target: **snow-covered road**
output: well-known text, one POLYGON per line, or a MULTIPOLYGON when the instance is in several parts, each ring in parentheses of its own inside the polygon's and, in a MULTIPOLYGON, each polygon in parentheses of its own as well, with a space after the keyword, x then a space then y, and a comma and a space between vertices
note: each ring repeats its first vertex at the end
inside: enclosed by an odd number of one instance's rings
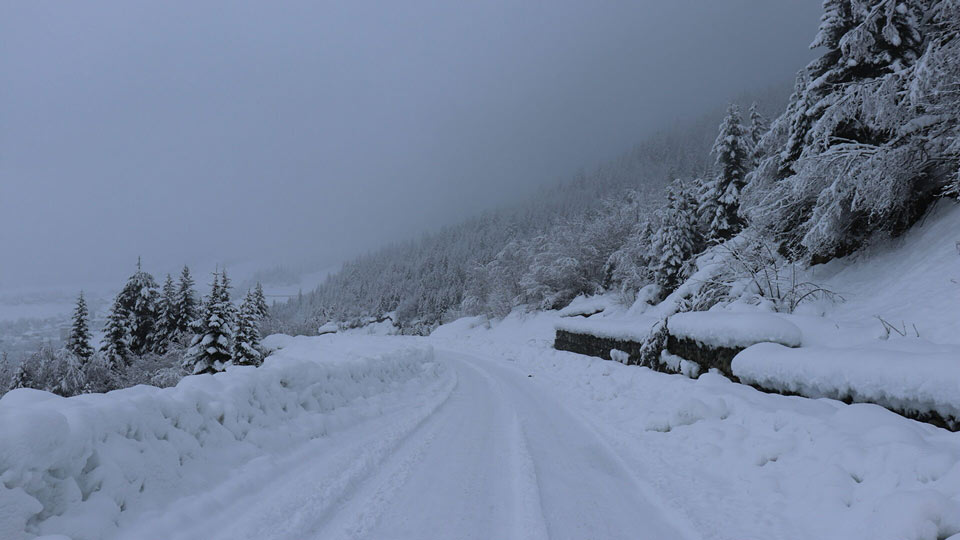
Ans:
POLYGON ((237 472, 235 480, 204 494, 176 502, 153 519, 146 519, 121 530, 121 538, 161 537, 165 538, 248 539, 368 538, 379 539, 469 538, 484 539, 620 539, 690 538, 689 530, 670 510, 662 507, 601 437, 575 411, 567 410, 562 392, 541 384, 525 371, 503 362, 438 348, 437 359, 448 364, 455 376, 456 384, 405 403, 395 403, 392 411, 329 437, 315 439, 276 462, 254 463, 237 472), (256 478, 271 479, 263 485, 256 478))
POLYGON ((359 335, 268 338, 274 352, 263 366, 188 378, 174 388, 137 387, 106 394, 63 398, 22 388, 4 395, 0 408, 0 538, 22 540, 52 535, 78 540, 205 539, 557 539, 850 540, 960 540, 960 435, 909 420, 876 406, 766 394, 709 372, 696 380, 551 349, 548 338, 554 323, 546 314, 484 327, 451 327, 428 338, 359 335))

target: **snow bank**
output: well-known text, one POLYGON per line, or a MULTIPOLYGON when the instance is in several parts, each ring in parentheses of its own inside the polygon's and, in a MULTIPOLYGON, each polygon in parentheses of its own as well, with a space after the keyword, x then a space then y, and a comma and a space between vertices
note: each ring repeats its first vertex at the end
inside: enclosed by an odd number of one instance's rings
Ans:
POLYGON ((745 348, 758 343, 769 342, 777 343, 790 347, 799 347, 802 340, 802 334, 799 328, 790 322, 771 313, 738 313, 723 311, 710 311, 706 312, 687 312, 671 316, 668 321, 668 326, 671 336, 682 339, 690 339, 711 347, 745 348))
MULTIPOLYGON (((477 329, 469 342, 433 340, 440 346, 459 351, 467 342, 472 350, 533 375, 529 382, 557 393, 568 407, 583 415, 599 433, 606 435, 634 473, 666 504, 683 511, 705 539, 923 540, 946 539, 960 533, 960 435, 904 418, 873 404, 846 405, 833 400, 815 400, 764 393, 708 372, 693 379, 549 349, 555 313, 503 321, 491 331, 477 329)), ((902 346, 890 340, 881 346, 902 346)), ((791 353, 804 350, 779 348, 791 353)))
POLYGON ((275 337, 266 340, 269 346, 280 349, 259 368, 235 367, 222 374, 185 377, 176 387, 163 389, 142 386, 101 394, 62 398, 40 391, 24 389, 7 393, 0 403, 0 539, 13 540, 45 534, 67 534, 75 540, 103 538, 126 517, 155 503, 209 488, 210 484, 227 477, 230 471, 258 456, 281 453, 297 444, 379 414, 385 395, 405 390, 413 395, 444 373, 429 346, 390 345, 375 350, 376 356, 340 355, 329 359, 317 351, 321 338, 275 337))
POLYGON ((594 296, 578 296, 567 306, 558 311, 559 317, 570 317, 583 316, 588 317, 603 312, 615 304, 614 300, 607 296, 598 295, 594 296))
POLYGON ((578 334, 587 334, 597 337, 624 341, 641 342, 645 341, 659 320, 651 317, 631 317, 633 318, 592 320, 582 319, 561 320, 554 325, 556 330, 560 330, 578 334))
POLYGON ((939 347, 917 342, 916 350, 883 348, 838 348, 816 347, 793 349, 770 343, 757 344, 741 352, 734 358, 732 366, 734 372, 742 381, 773 390, 790 392, 814 398, 823 397, 873 403, 898 411, 913 413, 925 413, 934 412, 945 418, 960 419, 960 347, 939 347))
POLYGON ((431 336, 436 337, 449 338, 460 337, 467 334, 477 327, 490 328, 490 322, 487 316, 482 316, 463 317, 449 323, 439 326, 431 332, 431 336))

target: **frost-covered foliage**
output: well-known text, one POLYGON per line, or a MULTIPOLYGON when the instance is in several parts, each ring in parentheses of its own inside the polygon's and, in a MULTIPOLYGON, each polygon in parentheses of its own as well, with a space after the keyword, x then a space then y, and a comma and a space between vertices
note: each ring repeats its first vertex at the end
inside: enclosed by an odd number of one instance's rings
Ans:
POLYGON ((240 313, 230 300, 230 281, 225 271, 215 273, 211 294, 200 314, 194 305, 193 279, 185 266, 178 286, 168 274, 160 295, 156 292, 155 281, 138 265, 138 269, 116 297, 109 310, 99 353, 90 346, 89 313, 82 292, 79 297, 68 339, 63 350, 45 346, 19 363, 11 374, 5 354, 0 369, 0 393, 17 388, 33 388, 68 396, 84 393, 100 393, 141 384, 165 387, 174 385, 187 373, 221 371, 228 365, 260 365, 263 353, 259 346, 260 328, 268 309, 261 285, 249 292, 240 313), (151 328, 149 336, 138 338, 142 351, 134 351, 132 345, 138 339, 136 331, 151 328), (180 327, 186 317, 194 317, 185 332, 180 327), (188 352, 185 346, 188 341, 194 345, 188 352))
POLYGON ((816 261, 851 252, 875 232, 899 233, 916 220, 935 197, 956 180, 958 150, 956 138, 960 107, 958 103, 957 30, 960 18, 956 0, 828 0, 820 29, 812 45, 826 51, 799 74, 796 90, 785 113, 777 119, 761 143, 763 157, 757 170, 750 176, 747 215, 754 225, 780 240, 781 251, 794 257, 808 255, 816 261))
POLYGON ((681 181, 676 181, 667 191, 667 204, 660 216, 658 229, 654 234, 651 248, 652 254, 650 263, 656 282, 664 291, 669 292, 676 288, 689 273, 689 264, 694 254, 699 251, 700 235, 697 226, 696 200, 690 188, 681 181))
POLYGON ((177 292, 172 277, 167 274, 161 293, 157 302, 156 317, 153 334, 151 340, 153 344, 153 351, 162 355, 178 337, 178 317, 176 297, 177 292))
POLYGON ((181 273, 175 299, 176 308, 175 308, 177 323, 177 332, 179 336, 183 336, 189 333, 191 324, 198 316, 198 305, 196 294, 194 287, 195 284, 188 267, 184 266, 181 273))
POLYGON ((190 374, 211 373, 222 371, 231 363, 235 334, 235 309, 230 301, 229 289, 230 285, 225 272, 215 272, 210 292, 202 308, 200 316, 192 325, 193 338, 184 358, 183 366, 190 374))
POLYGON ((753 144, 741 123, 740 109, 737 105, 731 104, 723 121, 711 152, 715 157, 715 176, 703 184, 699 198, 699 212, 704 215, 707 226, 707 238, 713 241, 723 241, 732 237, 742 229, 744 221, 740 214, 740 205, 741 193, 746 181, 746 175, 751 162, 750 154, 753 144))
POLYGON ((639 365, 653 369, 659 369, 661 355, 666 348, 669 335, 669 331, 666 320, 661 320, 655 327, 643 342, 641 348, 639 355, 639 365))
POLYGON ((82 291, 78 298, 73 317, 71 329, 65 348, 82 362, 88 361, 93 356, 94 351, 90 343, 91 336, 89 330, 89 312, 82 291))
MULTIPOLYGON (((394 245, 347 263, 316 290, 274 308, 264 328, 291 333, 313 333, 328 320, 350 325, 396 311, 396 323, 404 333, 428 332, 438 324, 464 315, 481 314, 504 316, 517 306, 561 307, 578 295, 605 289, 622 289, 624 300, 630 302, 637 290, 650 283, 652 274, 646 266, 650 240, 642 222, 651 221, 665 197, 664 186, 675 178, 694 179, 710 166, 709 152, 721 115, 720 111, 694 124, 655 135, 622 158, 547 191, 521 205, 492 212, 412 242, 394 245)), ((775 103, 782 97, 772 92, 760 102, 775 103)))
POLYGON ((158 286, 152 275, 142 270, 141 263, 138 258, 137 270, 130 278, 118 296, 118 301, 128 316, 129 346, 130 351, 134 354, 140 355, 154 350, 154 329, 157 319, 157 308, 158 286))
POLYGON ((748 231, 736 239, 717 247, 716 251, 723 262, 722 271, 711 281, 711 285, 723 287, 726 298, 739 300, 749 304, 761 304, 778 312, 791 313, 803 302, 810 300, 843 301, 842 296, 812 281, 801 277, 803 268, 799 263, 789 260, 777 251, 771 241, 753 231, 748 231))
POLYGON ((262 362, 263 354, 260 348, 260 333, 259 324, 262 317, 258 304, 257 293, 250 291, 246 295, 238 313, 232 360, 233 365, 248 365, 257 366, 262 362))
POLYGON ((262 283, 258 281, 255 286, 252 292, 253 296, 252 301, 253 301, 257 317, 262 320, 269 315, 269 307, 266 301, 266 298, 263 290, 262 283))
POLYGON ((129 347, 130 340, 129 313, 124 306, 119 294, 111 306, 104 332, 101 348, 101 353, 105 362, 115 371, 119 372, 130 363, 132 354, 129 347))
POLYGON ((790 311, 811 294, 829 294, 812 284, 793 281, 798 264, 817 263, 852 252, 876 233, 899 234, 915 222, 938 196, 960 196, 960 39, 960 0, 826 0, 821 24, 812 44, 824 53, 800 72, 786 110, 767 126, 764 107, 752 107, 745 126, 737 105, 731 105, 717 130, 717 119, 691 130, 666 133, 640 146, 631 156, 576 180, 523 206, 488 214, 414 242, 393 246, 350 262, 315 291, 277 308, 268 326, 274 330, 312 333, 329 321, 353 327, 393 312, 403 333, 422 333, 461 315, 504 316, 520 305, 535 309, 561 308, 578 295, 616 290, 628 304, 642 288, 656 282, 667 295, 682 287, 707 243, 734 246, 726 270, 676 296, 683 309, 704 309, 744 292, 745 281, 759 301, 769 301, 777 311, 790 311), (698 191, 684 189, 683 197, 664 193, 665 182, 677 178, 695 182, 698 191), (697 209, 695 219, 689 220, 688 205, 697 209))

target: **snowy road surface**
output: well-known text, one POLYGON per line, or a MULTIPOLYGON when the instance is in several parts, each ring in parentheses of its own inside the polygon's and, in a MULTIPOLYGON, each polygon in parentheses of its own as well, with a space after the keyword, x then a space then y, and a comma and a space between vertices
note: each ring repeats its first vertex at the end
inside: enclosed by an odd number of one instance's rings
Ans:
POLYGON ((587 422, 565 407, 563 393, 541 384, 525 371, 505 363, 438 348, 437 359, 448 364, 457 382, 438 395, 425 395, 406 403, 399 403, 387 413, 329 437, 315 439, 276 462, 256 464, 253 471, 237 471, 237 479, 204 494, 178 501, 153 519, 146 519, 121 530, 120 538, 162 537, 172 539, 306 539, 311 538, 456 539, 667 539, 692 537, 683 521, 661 505, 587 422), (255 478, 270 479, 259 485, 255 478))

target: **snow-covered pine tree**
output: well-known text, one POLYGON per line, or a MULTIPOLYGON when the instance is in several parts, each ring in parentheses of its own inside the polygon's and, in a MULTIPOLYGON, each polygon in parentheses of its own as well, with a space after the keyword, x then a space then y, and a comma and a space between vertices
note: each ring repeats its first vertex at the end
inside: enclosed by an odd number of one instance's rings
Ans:
POLYGON ((834 52, 839 49, 840 39, 855 25, 852 13, 852 0, 824 0, 823 5, 824 10, 818 32, 809 48, 823 47, 834 52))
POLYGON ((78 297, 73 317, 71 330, 67 341, 66 348, 70 353, 78 358, 81 366, 87 362, 93 355, 95 351, 90 344, 91 337, 88 325, 89 313, 82 290, 78 297))
POLYGON ((259 347, 260 337, 259 323, 261 316, 258 310, 256 292, 248 292, 239 310, 233 352, 233 364, 257 366, 262 362, 262 354, 259 347))
POLYGON ((759 144, 763 136, 769 128, 768 122, 759 111, 755 101, 751 106, 749 111, 750 119, 749 134, 751 163, 754 167, 758 162, 760 158, 759 148, 759 144))
POLYGON ((653 254, 652 262, 655 279, 665 292, 673 291, 684 279, 699 240, 696 226, 697 218, 694 209, 690 203, 691 197, 687 192, 688 188, 679 179, 668 188, 667 204, 661 213, 660 226, 654 233, 652 250, 653 254))
POLYGON ((11 390, 30 387, 30 377, 27 368, 27 360, 22 360, 18 365, 12 377, 9 389, 11 390))
MULTIPOLYGON (((238 314, 238 308, 231 300, 230 294, 231 282, 228 276, 225 267, 220 273, 220 300, 227 325, 231 332, 235 332, 238 314)), ((235 334, 231 333, 229 337, 232 342, 235 334)))
POLYGON ((914 222, 950 181, 941 164, 957 157, 947 143, 958 122, 956 91, 958 46, 949 20, 957 17, 944 7, 957 3, 931 0, 840 0, 826 2, 823 23, 813 45, 827 50, 798 75, 797 87, 786 112, 773 123, 778 142, 770 147, 750 180, 752 186, 763 186, 748 211, 752 223, 779 241, 781 254, 821 261, 851 252, 877 230, 897 234, 914 222), (936 104, 946 95, 951 105, 941 110, 936 104))
POLYGON ((171 276, 167 274, 161 293, 157 302, 157 316, 153 335, 151 339, 153 346, 153 351, 158 354, 163 355, 169 350, 170 344, 179 338, 178 330, 177 291, 171 276))
POLYGON ((111 307, 104 330, 105 333, 101 347, 101 351, 104 360, 111 370, 118 373, 131 364, 131 352, 129 348, 130 339, 130 317, 122 299, 122 293, 116 297, 111 307))
POLYGON ((258 281, 253 291, 255 304, 257 313, 261 320, 269 315, 269 309, 262 286, 261 282, 258 281))
POLYGON ((129 325, 130 333, 129 350, 136 355, 141 355, 153 350, 154 327, 157 319, 157 310, 156 303, 158 294, 157 290, 158 286, 152 275, 142 270, 141 262, 138 257, 137 270, 129 279, 120 293, 120 299, 129 317, 129 325))
POLYGON ((719 242, 731 238, 742 229, 744 222, 740 214, 740 195, 745 183, 745 179, 750 161, 750 150, 752 146, 749 142, 742 126, 739 106, 731 104, 721 125, 712 152, 716 157, 716 176, 705 187, 700 207, 709 211, 709 218, 707 235, 709 240, 719 242))
POLYGON ((228 279, 221 282, 221 273, 215 272, 210 294, 203 305, 200 316, 192 325, 193 338, 184 358, 183 366, 190 374, 213 373, 222 371, 231 363, 233 340, 233 331, 231 320, 229 293, 226 289, 229 285, 228 279))
POLYGON ((182 336, 191 333, 191 325, 198 317, 198 309, 196 295, 194 288, 194 281, 188 267, 184 266, 181 272, 176 297, 176 302, 175 313, 177 322, 176 325, 177 334, 182 336))

